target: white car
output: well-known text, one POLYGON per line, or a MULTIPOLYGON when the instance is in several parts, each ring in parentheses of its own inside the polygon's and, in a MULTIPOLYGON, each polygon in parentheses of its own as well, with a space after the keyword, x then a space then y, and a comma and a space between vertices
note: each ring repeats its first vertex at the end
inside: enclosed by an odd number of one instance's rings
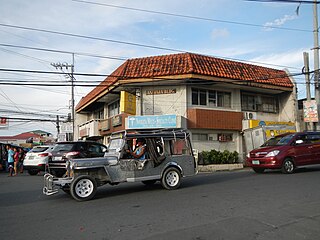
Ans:
POLYGON ((36 146, 31 149, 26 155, 23 162, 24 169, 27 170, 30 175, 35 175, 39 173, 41 171, 45 171, 46 167, 48 163, 49 156, 54 146, 52 145, 43 145, 41 146, 36 146))

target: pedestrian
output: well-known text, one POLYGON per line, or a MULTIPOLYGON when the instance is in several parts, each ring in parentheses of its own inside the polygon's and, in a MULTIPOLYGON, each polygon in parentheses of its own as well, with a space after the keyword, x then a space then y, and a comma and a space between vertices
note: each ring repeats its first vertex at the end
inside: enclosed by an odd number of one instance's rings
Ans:
POLYGON ((23 149, 21 147, 19 150, 19 161, 18 168, 21 174, 22 172, 23 174, 23 162, 25 155, 25 153, 23 149))
POLYGON ((8 153, 7 157, 8 156, 7 160, 8 164, 9 176, 13 176, 14 166, 14 152, 11 146, 8 146, 8 153))
POLYGON ((18 172, 19 158, 19 152, 17 148, 14 148, 14 157, 13 155, 14 161, 14 176, 16 176, 18 172))
POLYGON ((8 159, 8 155, 9 145, 6 145, 4 153, 5 168, 6 173, 7 172, 9 172, 8 159))

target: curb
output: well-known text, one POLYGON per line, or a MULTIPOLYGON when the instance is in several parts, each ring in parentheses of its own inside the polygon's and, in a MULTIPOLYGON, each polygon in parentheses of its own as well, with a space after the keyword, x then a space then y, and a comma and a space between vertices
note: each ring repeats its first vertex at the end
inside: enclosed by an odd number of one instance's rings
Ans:
POLYGON ((240 163, 236 164, 220 164, 202 165, 198 165, 198 171, 201 172, 208 172, 225 171, 230 171, 242 169, 244 168, 243 163, 240 163))

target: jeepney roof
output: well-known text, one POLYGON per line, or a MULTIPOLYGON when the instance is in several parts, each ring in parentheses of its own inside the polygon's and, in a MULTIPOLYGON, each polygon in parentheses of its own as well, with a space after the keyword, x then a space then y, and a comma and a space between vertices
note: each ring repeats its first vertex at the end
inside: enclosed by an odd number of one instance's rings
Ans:
POLYGON ((126 136, 128 138, 156 138, 160 137, 167 138, 187 138, 190 134, 188 130, 186 129, 132 129, 121 132, 113 133, 112 137, 118 138, 122 133, 122 136, 126 136))

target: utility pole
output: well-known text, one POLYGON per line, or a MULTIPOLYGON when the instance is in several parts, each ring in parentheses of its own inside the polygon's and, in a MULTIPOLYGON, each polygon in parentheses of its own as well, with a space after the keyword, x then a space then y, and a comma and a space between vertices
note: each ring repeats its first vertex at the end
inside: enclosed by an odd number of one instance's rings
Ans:
POLYGON ((71 70, 71 74, 67 73, 71 80, 71 115, 72 131, 72 135, 71 140, 74 140, 75 124, 75 117, 74 94, 74 53, 72 53, 72 64, 64 63, 52 63, 50 64, 56 68, 56 69, 60 69, 62 72, 62 70, 64 67, 67 71, 70 67, 71 70))
MULTIPOLYGON (((319 78, 319 42, 318 31, 319 33, 318 24, 317 4, 318 2, 315 0, 314 0, 313 9, 313 24, 314 30, 313 28, 314 38, 314 73, 315 93, 315 98, 317 105, 317 109, 319 113, 320 105, 319 78)), ((316 124, 316 130, 320 130, 319 120, 318 118, 318 122, 316 124)))
POLYGON ((56 118, 56 123, 57 133, 59 137, 60 132, 60 128, 59 119, 59 115, 57 115, 56 118))
MULTIPOLYGON (((310 76, 309 71, 310 73, 309 64, 309 54, 307 52, 303 52, 304 64, 304 68, 306 84, 306 93, 307 101, 310 102, 311 100, 310 82, 310 76)), ((307 130, 313 130, 313 122, 308 122, 307 125, 307 130)))

